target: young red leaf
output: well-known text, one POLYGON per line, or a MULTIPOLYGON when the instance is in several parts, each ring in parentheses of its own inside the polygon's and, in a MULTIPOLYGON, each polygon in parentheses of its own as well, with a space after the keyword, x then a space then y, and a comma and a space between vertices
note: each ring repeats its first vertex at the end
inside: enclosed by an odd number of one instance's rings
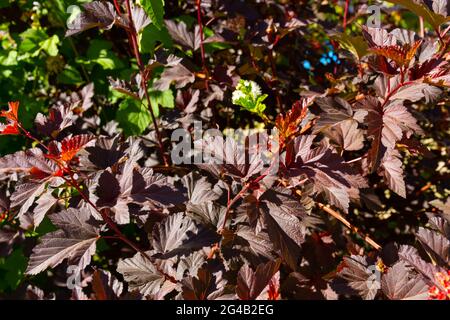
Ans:
POLYGON ((280 144, 286 143, 285 142, 300 130, 300 125, 303 120, 306 116, 308 111, 308 107, 311 101, 307 99, 303 99, 294 103, 291 109, 285 115, 281 114, 277 116, 275 125, 279 132, 280 140, 280 144))
POLYGON ((18 114, 19 102, 9 102, 8 105, 9 109, 7 111, 3 111, 0 113, 0 117, 2 117, 6 119, 7 123, 5 124, 0 123, 0 135, 16 135, 20 134, 20 132, 18 124, 19 120, 18 119, 18 114))
POLYGON ((56 142, 54 141, 49 144, 47 157, 51 159, 61 160, 68 163, 74 158, 76 154, 90 142, 94 140, 94 136, 86 134, 79 135, 72 137, 67 137, 63 139, 61 143, 56 142))
POLYGON ((75 155, 88 143, 94 139, 94 137, 90 135, 80 135, 73 137, 69 138, 65 138, 61 143, 61 154, 60 156, 61 160, 65 161, 66 162, 70 162, 75 155))

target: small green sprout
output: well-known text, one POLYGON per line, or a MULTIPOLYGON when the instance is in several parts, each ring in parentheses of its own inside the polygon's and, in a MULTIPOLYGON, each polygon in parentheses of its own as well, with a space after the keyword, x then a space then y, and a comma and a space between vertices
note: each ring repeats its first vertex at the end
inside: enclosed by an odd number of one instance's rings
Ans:
POLYGON ((267 106, 262 102, 269 96, 266 94, 262 94, 260 86, 256 82, 247 80, 240 80, 235 90, 232 95, 232 100, 233 104, 238 105, 249 111, 257 114, 262 115, 267 106))

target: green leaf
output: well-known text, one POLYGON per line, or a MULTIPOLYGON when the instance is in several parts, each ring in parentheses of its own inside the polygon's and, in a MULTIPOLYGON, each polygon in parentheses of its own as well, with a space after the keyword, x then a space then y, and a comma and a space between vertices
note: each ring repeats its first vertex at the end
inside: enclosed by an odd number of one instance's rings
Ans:
POLYGON ((165 49, 169 49, 173 47, 173 41, 169 34, 167 30, 164 26, 158 29, 155 25, 151 24, 143 30, 141 38, 140 43, 142 53, 148 53, 153 54, 155 46, 158 42, 162 43, 162 44, 165 49))
POLYGON ((4 258, 0 258, 0 291, 11 290, 11 291, 16 289, 23 279, 24 273, 27 266, 27 259, 24 254, 22 248, 18 248, 12 252, 9 256, 4 258))
POLYGON ((95 62, 102 66, 104 69, 108 69, 112 70, 115 68, 115 64, 114 60, 106 57, 102 57, 92 61, 95 62))
POLYGON ((173 93, 171 89, 169 89, 165 91, 153 91, 149 92, 150 99, 152 107, 154 110, 159 106, 165 107, 166 108, 173 109, 174 107, 174 98, 173 93))
POLYGON ((67 64, 63 72, 58 75, 57 80, 59 83, 64 84, 73 84, 75 85, 80 84, 84 81, 83 80, 81 75, 77 69, 67 64))
POLYGON ((350 36, 344 33, 336 33, 331 36, 334 40, 338 41, 342 48, 348 51, 352 54, 359 60, 366 55, 367 55, 368 51, 368 46, 363 37, 361 36, 350 36))
POLYGON ((48 55, 53 56, 59 55, 58 54, 59 50, 58 49, 58 45, 60 42, 59 36, 55 35, 42 42, 40 44, 41 49, 45 51, 48 55))
POLYGON ((0 8, 4 8, 9 6, 10 5, 9 0, 0 0, 0 8))
POLYGON ((44 101, 39 99, 31 98, 27 97, 23 97, 21 100, 21 106, 19 109, 19 116, 25 128, 30 129, 33 127, 35 117, 36 117, 37 113, 43 110, 43 109, 46 105, 44 101))
POLYGON ((5 54, 0 54, 0 65, 5 66, 14 66, 18 64, 17 62, 17 58, 18 54, 17 51, 9 51, 7 55, 5 54))
POLYGON ((21 37, 22 41, 19 46, 19 51, 22 52, 33 52, 41 48, 41 43, 47 40, 48 38, 48 34, 47 36, 46 32, 41 29, 32 29, 30 28, 20 34, 20 39, 21 37))
POLYGON ((78 58, 77 62, 91 67, 95 64, 99 64, 103 69, 108 70, 120 69, 124 67, 124 63, 114 54, 112 50, 112 46, 111 42, 102 40, 93 40, 90 45, 88 49, 86 54, 87 58, 78 58))
POLYGON ((35 231, 34 231, 37 236, 42 236, 48 233, 53 232, 58 230, 48 217, 49 216, 45 216, 40 225, 37 227, 35 231))
POLYGON ((431 10, 423 3, 417 3, 411 0, 387 0, 387 1, 404 7, 416 14, 418 16, 422 17, 427 22, 436 30, 438 30, 440 25, 450 20, 442 15, 435 13, 431 10))
POLYGON ((151 19, 153 23, 160 31, 164 24, 164 0, 142 0, 141 2, 144 9, 151 19))
MULTIPOLYGON (((218 51, 232 48, 232 47, 229 43, 217 41, 219 42, 208 42, 204 44, 205 50, 208 53, 213 53, 216 51, 218 51)), ((205 27, 204 26, 204 30, 205 40, 215 35, 215 33, 212 29, 205 27)))
POLYGON ((105 55, 105 52, 110 52, 112 48, 112 43, 109 41, 96 39, 91 41, 88 49, 86 55, 88 59, 95 59, 97 58, 105 55))
POLYGON ((126 99, 120 104, 116 115, 116 119, 119 123, 124 132, 127 136, 134 135, 138 135, 142 134, 152 121, 151 116, 148 110, 146 105, 134 99, 126 99))

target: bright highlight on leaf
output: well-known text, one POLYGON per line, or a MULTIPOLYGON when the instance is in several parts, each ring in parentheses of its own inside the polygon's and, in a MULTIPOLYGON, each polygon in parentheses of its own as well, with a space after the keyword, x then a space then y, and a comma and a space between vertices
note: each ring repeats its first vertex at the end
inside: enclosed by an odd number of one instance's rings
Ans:
POLYGON ((95 138, 91 135, 83 134, 85 135, 79 135, 72 137, 68 137, 63 139, 61 143, 54 142, 49 145, 49 153, 47 156, 48 158, 57 160, 61 160, 64 162, 69 163, 82 148, 87 144, 95 138))
POLYGON ((251 112, 259 114, 262 114, 266 108, 266 105, 262 102, 269 96, 266 94, 262 94, 260 86, 256 82, 248 80, 240 80, 240 81, 232 95, 232 100, 233 104, 238 105, 251 112))

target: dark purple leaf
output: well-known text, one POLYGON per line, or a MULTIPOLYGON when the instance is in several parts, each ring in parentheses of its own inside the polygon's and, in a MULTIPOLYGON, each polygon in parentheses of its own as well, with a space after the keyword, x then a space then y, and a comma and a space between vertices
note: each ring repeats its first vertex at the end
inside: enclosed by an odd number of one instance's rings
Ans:
POLYGON ((418 252, 414 247, 406 245, 401 245, 399 251, 399 255, 400 259, 404 261, 409 265, 415 269, 419 274, 421 274, 431 282, 433 282, 438 285, 439 285, 436 281, 435 277, 438 272, 444 272, 446 271, 442 268, 434 265, 423 260, 420 256, 418 252))
MULTIPOLYGON (((119 148, 119 141, 120 137, 118 135, 112 138, 102 137, 98 137, 95 143, 95 146, 90 146, 85 148, 88 154, 85 163, 85 165, 95 166, 101 169, 106 169, 114 165, 124 156, 124 152, 119 148)), ((80 161, 84 161, 84 157, 81 157, 80 161)))
POLYGON ((28 175, 33 174, 32 170, 36 169, 45 174, 50 175, 56 171, 57 167, 55 164, 45 159, 43 152, 39 148, 35 148, 24 151, 19 151, 13 154, 7 155, 4 157, 0 158, 0 180, 8 177, 14 173, 20 173, 28 175))
POLYGON ((416 234, 417 239, 418 239, 425 250, 428 254, 435 262, 444 267, 450 265, 450 241, 442 235, 434 231, 424 228, 420 228, 416 234))
POLYGON ((249 265, 243 265, 238 274, 236 292, 240 300, 255 300, 269 283, 274 275, 278 270, 280 266, 280 261, 271 261, 264 264, 257 265, 255 272, 249 265))
POLYGON ((40 113, 36 116, 35 123, 37 130, 43 135, 48 136, 55 137, 64 129, 72 125, 72 110, 71 106, 66 104, 67 105, 56 105, 52 107, 49 111, 48 117, 40 113))
POLYGON ((355 116, 351 106, 348 102, 341 98, 335 98, 327 97, 325 98, 319 98, 314 101, 319 105, 319 106, 322 111, 319 116, 319 120, 317 122, 315 126, 315 133, 320 131, 334 126, 343 122, 348 122, 346 121, 354 122, 358 119, 362 120, 364 116, 365 112, 362 110, 357 110, 357 114, 355 116))
POLYGON ((342 150, 351 151, 356 151, 362 149, 364 146, 364 137, 363 130, 358 129, 358 123, 350 120, 341 122, 334 126, 328 129, 325 133, 328 137, 338 145, 342 150))
POLYGON ((374 271, 375 265, 371 265, 368 261, 366 257, 356 256, 352 255, 351 257, 344 257, 343 266, 342 270, 338 272, 339 277, 343 278, 346 282, 347 285, 358 293, 366 300, 373 300, 379 291, 380 285, 374 277, 374 271))
POLYGON ((148 16, 145 11, 141 6, 137 5, 132 7, 132 17, 133 23, 135 28, 138 33, 142 32, 145 27, 148 26, 151 22, 150 18, 148 16))
POLYGON ((157 257, 165 259, 177 255, 189 253, 202 248, 211 246, 217 238, 215 235, 202 228, 197 226, 194 222, 182 213, 178 213, 169 216, 154 228, 152 238, 152 243, 153 247, 158 254, 157 257))
POLYGON ((140 253, 138 253, 133 257, 119 261, 117 268, 117 271, 123 275, 124 279, 128 284, 131 291, 137 290, 144 296, 157 294, 161 290, 166 281, 164 274, 161 273, 155 265, 140 253))
POLYGON ((104 29, 108 30, 112 28, 115 23, 120 21, 121 19, 117 14, 113 4, 109 2, 99 1, 92 1, 94 2, 87 3, 83 5, 84 11, 79 14, 68 26, 68 30, 66 32, 66 37, 74 35, 92 28, 99 27, 100 29, 104 29))
POLYGON ((58 202, 58 199, 53 196, 52 193, 53 189, 47 189, 44 194, 41 195, 36 201, 37 205, 36 206, 33 210, 33 215, 34 225, 35 227, 39 226, 42 221, 45 217, 51 208, 55 206, 58 202))
POLYGON ((202 267, 198 272, 196 276, 191 276, 183 280, 183 289, 182 295, 185 300, 210 300, 221 299, 222 295, 224 294, 225 286, 227 282, 222 276, 222 272, 212 273, 206 268, 202 267))
POLYGON ((293 185, 299 185, 306 177, 314 182, 314 191, 320 193, 324 193, 332 204, 337 206, 347 211, 348 209, 350 198, 358 198, 358 189, 368 186, 363 178, 354 168, 349 165, 325 143, 323 143, 314 149, 312 146, 315 136, 302 136, 294 139, 294 150, 295 158, 293 162, 287 164, 288 169, 287 174, 290 178, 293 185))
POLYGON ((387 273, 382 278, 381 287, 384 294, 391 300, 424 300, 428 298, 428 286, 419 276, 411 274, 404 262, 399 262, 387 270, 387 273))
POLYGON ((22 183, 17 186, 15 191, 11 197, 11 207, 20 207, 18 215, 24 215, 33 204, 35 200, 35 198, 41 196, 45 192, 46 184, 41 182, 32 183, 34 182, 30 182, 28 183, 22 183))
POLYGON ((385 153, 383 160, 382 158, 381 170, 380 170, 383 176, 388 187, 403 198, 406 198, 406 188, 403 176, 403 164, 400 158, 400 154, 395 150, 390 150, 385 153))
POLYGON ((117 300, 122 293, 123 289, 123 284, 116 279, 110 272, 102 270, 96 270, 92 277, 92 287, 94 295, 96 300, 117 300))
POLYGON ((204 204, 208 202, 217 200, 220 196, 220 194, 217 194, 214 190, 211 183, 207 181, 206 177, 200 177, 193 173, 191 173, 183 177, 183 182, 187 189, 188 197, 190 204, 197 205, 204 204))
POLYGON ((177 23, 171 20, 166 20, 165 23, 167 29, 173 40, 178 43, 187 48, 194 50, 194 51, 200 48, 200 41, 201 41, 199 32, 199 28, 197 25, 194 33, 187 30, 187 25, 183 22, 177 23))
POLYGON ((244 148, 241 144, 238 144, 233 138, 225 138, 221 136, 217 136, 215 137, 209 137, 202 140, 198 140, 194 142, 194 146, 197 152, 202 152, 203 158, 203 162, 196 165, 218 177, 224 174, 239 179, 245 180, 256 174, 263 174, 263 162, 259 153, 244 148))
POLYGON ((402 104, 389 104, 383 108, 379 101, 373 97, 367 97, 359 103, 357 107, 368 111, 365 121, 368 127, 368 135, 373 138, 372 145, 368 155, 369 171, 373 172, 381 165, 386 149, 393 149, 398 141, 402 139, 404 135, 409 138, 413 133, 422 133, 421 129, 417 124, 416 120, 407 110, 402 104))
POLYGON ((96 242, 99 237, 99 231, 98 227, 91 224, 91 215, 89 211, 85 209, 80 209, 68 208, 70 209, 51 215, 51 220, 54 225, 60 229, 60 230, 46 234, 38 245, 33 250, 26 273, 32 275, 37 274, 45 270, 49 267, 53 268, 62 262, 63 260, 68 259, 69 263, 77 265, 78 269, 82 270, 91 262, 91 256, 95 253, 96 247, 96 242))
POLYGON ((200 223, 207 226, 210 226, 216 229, 220 229, 223 225, 226 214, 226 207, 216 204, 210 201, 199 204, 188 203, 186 207, 186 212, 187 216, 200 223))
POLYGON ((186 85, 195 81, 195 74, 191 71, 181 63, 179 63, 171 67, 166 67, 162 74, 161 73, 160 79, 156 80, 153 84, 153 89, 155 90, 164 91, 169 89, 172 83, 177 88, 182 88, 186 86, 186 85))

